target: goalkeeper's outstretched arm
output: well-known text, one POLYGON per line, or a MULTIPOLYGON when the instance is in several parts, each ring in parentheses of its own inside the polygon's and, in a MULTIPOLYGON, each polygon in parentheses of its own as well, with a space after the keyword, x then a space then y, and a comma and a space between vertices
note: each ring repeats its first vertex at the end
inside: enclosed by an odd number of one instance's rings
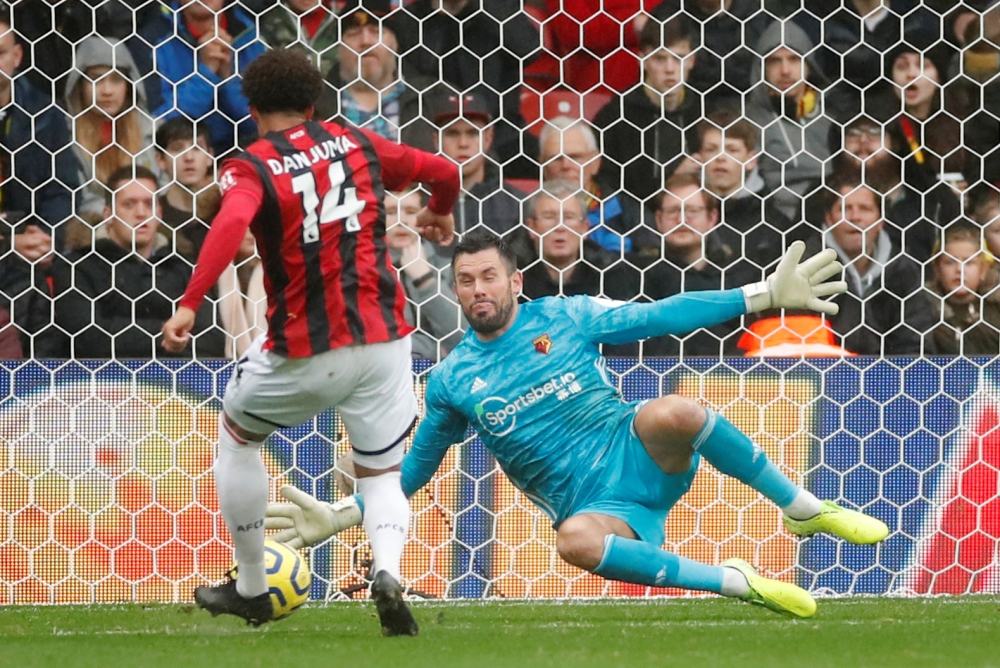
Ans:
POLYGON ((620 344, 656 336, 680 335, 728 321, 739 316, 773 308, 804 309, 835 315, 839 308, 837 304, 823 299, 846 292, 848 286, 844 280, 828 281, 844 270, 834 250, 827 249, 801 263, 806 244, 797 240, 789 248, 776 269, 765 281, 730 290, 713 290, 684 293, 648 304, 606 305, 596 313, 590 312, 579 322, 595 343, 620 344))

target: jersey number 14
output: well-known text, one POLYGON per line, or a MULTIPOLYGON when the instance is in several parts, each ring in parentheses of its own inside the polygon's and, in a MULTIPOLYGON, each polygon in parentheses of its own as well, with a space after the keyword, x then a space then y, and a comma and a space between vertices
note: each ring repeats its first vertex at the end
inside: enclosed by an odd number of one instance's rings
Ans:
POLYGON ((322 205, 317 194, 317 184, 312 172, 305 172, 292 178, 293 191, 301 195, 305 214, 302 226, 304 243, 316 242, 320 240, 319 226, 335 222, 339 220, 345 220, 344 227, 345 232, 354 233, 360 231, 361 227, 358 215, 365 209, 365 202, 357 199, 355 187, 342 188, 346 176, 342 160, 330 163, 328 174, 330 187, 323 198, 322 205))

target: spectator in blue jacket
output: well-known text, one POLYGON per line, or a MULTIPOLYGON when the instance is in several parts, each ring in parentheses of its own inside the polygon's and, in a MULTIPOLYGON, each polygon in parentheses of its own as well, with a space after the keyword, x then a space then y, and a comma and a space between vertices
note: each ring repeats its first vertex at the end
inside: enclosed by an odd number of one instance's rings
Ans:
POLYGON ((67 117, 64 111, 54 105, 50 94, 33 86, 25 75, 14 78, 21 65, 24 49, 17 43, 8 17, 0 13, 0 212, 33 213, 55 229, 72 214, 72 191, 80 185, 79 167, 73 152, 67 117))
POLYGON ((592 230, 588 238, 605 249, 614 252, 640 250, 657 246, 650 230, 642 229, 642 205, 629 194, 621 189, 621 185, 602 178, 600 145, 593 129, 587 122, 560 115, 547 122, 539 137, 540 151, 539 161, 542 165, 544 180, 569 180, 577 183, 587 196, 586 218, 592 230))
POLYGON ((224 10, 225 0, 198 0, 180 8, 181 0, 173 0, 170 11, 174 25, 173 36, 156 47, 156 68, 162 79, 162 104, 153 114, 164 120, 183 114, 193 120, 203 120, 210 128, 214 153, 221 156, 236 147, 238 139, 255 137, 256 129, 249 117, 248 103, 241 90, 240 73, 257 57, 265 51, 265 45, 259 40, 254 19, 235 4, 224 10))

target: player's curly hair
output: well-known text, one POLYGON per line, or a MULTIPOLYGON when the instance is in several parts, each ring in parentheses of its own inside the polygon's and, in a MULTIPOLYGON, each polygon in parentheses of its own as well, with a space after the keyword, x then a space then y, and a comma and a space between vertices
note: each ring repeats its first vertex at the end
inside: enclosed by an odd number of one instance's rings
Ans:
POLYGON ((297 51, 282 49, 273 49, 257 57, 242 73, 242 89, 250 106, 262 114, 288 112, 304 113, 308 109, 314 107, 324 85, 322 74, 306 57, 297 51))

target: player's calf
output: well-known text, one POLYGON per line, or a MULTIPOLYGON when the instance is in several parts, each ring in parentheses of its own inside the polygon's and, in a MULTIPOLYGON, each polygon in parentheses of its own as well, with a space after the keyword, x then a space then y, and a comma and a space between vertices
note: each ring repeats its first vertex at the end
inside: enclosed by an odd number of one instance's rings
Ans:
POLYGON ((711 592, 761 605, 775 611, 807 618, 816 612, 816 603, 808 592, 796 585, 762 577, 748 564, 740 560, 730 560, 719 566, 704 564, 666 551, 646 542, 607 531, 601 532, 601 519, 612 525, 620 523, 630 535, 631 531, 621 520, 597 514, 573 516, 559 528, 559 554, 569 562, 609 579, 655 587, 672 587, 711 592), (594 546, 599 540, 601 547, 600 558, 594 566, 594 546))

